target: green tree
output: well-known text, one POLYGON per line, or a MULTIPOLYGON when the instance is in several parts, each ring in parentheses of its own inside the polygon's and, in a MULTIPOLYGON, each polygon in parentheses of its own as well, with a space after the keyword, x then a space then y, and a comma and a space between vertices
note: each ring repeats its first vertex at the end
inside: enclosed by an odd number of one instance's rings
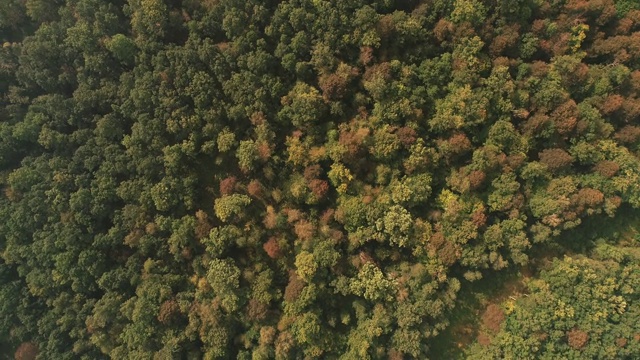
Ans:
POLYGON ((214 207, 216 215, 221 220, 224 222, 227 222, 235 218, 242 218, 245 214, 245 207, 251 203, 251 198, 245 195, 239 194, 234 194, 230 195, 224 196, 215 200, 214 207))
POLYGON ((126 36, 122 34, 115 34, 110 40, 107 44, 107 47, 119 61, 128 66, 132 66, 135 60, 136 50, 135 43, 131 39, 126 36))

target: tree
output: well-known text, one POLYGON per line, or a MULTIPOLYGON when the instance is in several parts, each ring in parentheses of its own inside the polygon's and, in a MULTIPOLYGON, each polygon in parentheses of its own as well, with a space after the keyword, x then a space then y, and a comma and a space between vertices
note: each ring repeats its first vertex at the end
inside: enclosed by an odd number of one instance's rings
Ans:
POLYGON ((486 10, 482 3, 476 1, 470 0, 456 0, 454 4, 454 9, 451 14, 451 20, 455 23, 468 22, 475 25, 479 24, 485 17, 486 10))
POLYGON ((391 301, 394 290, 394 281, 385 276, 385 274, 377 267, 371 263, 367 263, 359 271, 356 278, 352 279, 350 285, 350 290, 356 295, 372 301, 380 300, 385 301, 391 301))
POLYGON ((321 121, 326 110, 322 97, 317 89, 299 81, 287 95, 282 98, 282 110, 278 113, 278 117, 284 122, 292 124, 295 128, 304 129, 311 128, 321 121))
POLYGON ((215 200, 214 206, 215 212, 217 217, 224 222, 228 222, 235 218, 239 218, 243 217, 244 213, 245 207, 251 203, 251 198, 245 195, 239 194, 233 194, 224 196, 215 200))
POLYGON ((565 151, 561 149, 547 149, 539 154, 540 161, 548 167, 552 171, 556 171, 561 170, 566 167, 571 165, 573 159, 570 154, 565 151))
POLYGON ((309 282, 313 277, 317 269, 317 265, 312 254, 304 251, 299 253, 296 257, 295 261, 296 271, 299 277, 303 280, 309 282))
POLYGON ((136 50, 136 46, 134 42, 129 38, 122 34, 115 34, 107 44, 107 47, 119 61, 128 66, 132 66, 135 60, 136 50))
POLYGON ((254 162, 258 160, 259 155, 258 153, 258 149, 255 142, 251 140, 241 140, 235 155, 238 159, 238 164, 240 168, 243 172, 248 172, 254 169, 254 162))
POLYGON ((166 28, 168 21, 168 9, 165 3, 161 0, 136 0, 131 3, 129 8, 131 19, 131 27, 136 36, 136 43, 139 47, 144 48, 155 47, 162 39, 166 33, 166 28))
POLYGON ((240 270, 229 260, 214 259, 210 264, 207 274, 207 280, 211 287, 222 308, 229 313, 232 313, 238 309, 240 300, 235 290, 239 288, 240 274, 240 270))

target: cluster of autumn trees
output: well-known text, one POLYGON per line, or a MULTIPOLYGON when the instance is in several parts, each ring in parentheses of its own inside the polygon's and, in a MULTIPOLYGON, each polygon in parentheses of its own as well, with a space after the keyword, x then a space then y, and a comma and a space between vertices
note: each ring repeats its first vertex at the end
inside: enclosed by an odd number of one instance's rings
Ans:
MULTIPOLYGON (((635 1, 593 0, 408 0, 300 0, 278 1, 240 0, 7 0, 0 3, 0 210, 0 346, 22 359, 152 359, 429 358, 431 340, 447 327, 461 286, 495 272, 529 263, 532 249, 554 242, 560 234, 596 217, 614 217, 621 207, 640 208, 640 8, 635 1)), ((518 347, 599 354, 582 333, 601 324, 568 322, 553 324, 555 333, 518 347), (572 345, 553 347, 569 332, 572 345)), ((625 278, 625 265, 609 266, 605 258, 557 264, 579 272, 594 266, 606 267, 612 276, 580 285, 625 278)), ((506 327, 486 351, 515 351, 510 344, 539 330, 506 327)), ((637 296, 608 288, 593 296, 611 293, 637 308, 637 296)), ((548 302, 548 287, 531 285, 548 302)), ((558 287, 558 302, 574 296, 558 287)), ((638 354, 637 343, 620 354, 638 354)), ((521 311, 537 311, 533 303, 521 311)))

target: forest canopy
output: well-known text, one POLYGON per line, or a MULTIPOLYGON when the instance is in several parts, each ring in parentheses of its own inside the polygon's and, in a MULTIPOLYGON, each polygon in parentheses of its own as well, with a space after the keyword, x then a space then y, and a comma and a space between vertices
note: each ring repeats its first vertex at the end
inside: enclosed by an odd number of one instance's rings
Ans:
MULTIPOLYGON (((594 220, 633 219, 640 205, 640 3, 633 0, 343 0, 5 0, 0 2, 0 315, 0 353, 19 359, 420 359, 438 357, 434 342, 449 326, 465 291, 473 283, 534 264, 540 251, 565 246, 567 235, 594 220)), ((557 258, 527 285, 528 297, 487 309, 488 329, 461 357, 506 358, 522 355, 575 358, 640 358, 638 240, 618 245, 576 235, 570 248, 590 248, 587 252, 557 258)))

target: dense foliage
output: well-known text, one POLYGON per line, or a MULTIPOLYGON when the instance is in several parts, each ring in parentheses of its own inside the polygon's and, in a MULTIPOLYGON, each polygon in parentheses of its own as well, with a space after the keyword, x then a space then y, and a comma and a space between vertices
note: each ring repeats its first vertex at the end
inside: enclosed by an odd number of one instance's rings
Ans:
MULTIPOLYGON (((154 359, 423 358, 430 356, 430 341, 446 327, 461 286, 497 271, 528 263, 532 248, 553 242, 560 234, 595 216, 614 217, 621 206, 640 208, 640 5, 630 0, 376 0, 288 0, 7 0, 0 2, 0 207, 0 345, 21 358, 62 359, 154 359)), ((584 288, 626 276, 624 263, 614 266, 603 260, 560 261, 557 272, 606 268, 611 274, 579 285, 584 288)), ((599 322, 553 324, 553 331, 583 331, 599 322)), ((539 284, 533 290, 562 299, 575 295, 539 284)), ((525 336, 535 330, 506 328, 503 336, 525 336)), ((553 332, 545 341, 546 350, 558 341, 553 332)), ((623 301, 638 301, 633 289, 623 301)))
POLYGON ((510 299, 501 307, 492 304, 484 314, 485 330, 479 337, 479 342, 468 350, 468 359, 553 359, 557 358, 572 359, 634 359, 640 354, 640 298, 637 290, 640 286, 640 252, 638 248, 616 247, 601 242, 591 258, 579 257, 566 257, 562 260, 555 260, 549 269, 543 272, 541 278, 531 280, 528 285, 529 292, 515 301, 510 299))

